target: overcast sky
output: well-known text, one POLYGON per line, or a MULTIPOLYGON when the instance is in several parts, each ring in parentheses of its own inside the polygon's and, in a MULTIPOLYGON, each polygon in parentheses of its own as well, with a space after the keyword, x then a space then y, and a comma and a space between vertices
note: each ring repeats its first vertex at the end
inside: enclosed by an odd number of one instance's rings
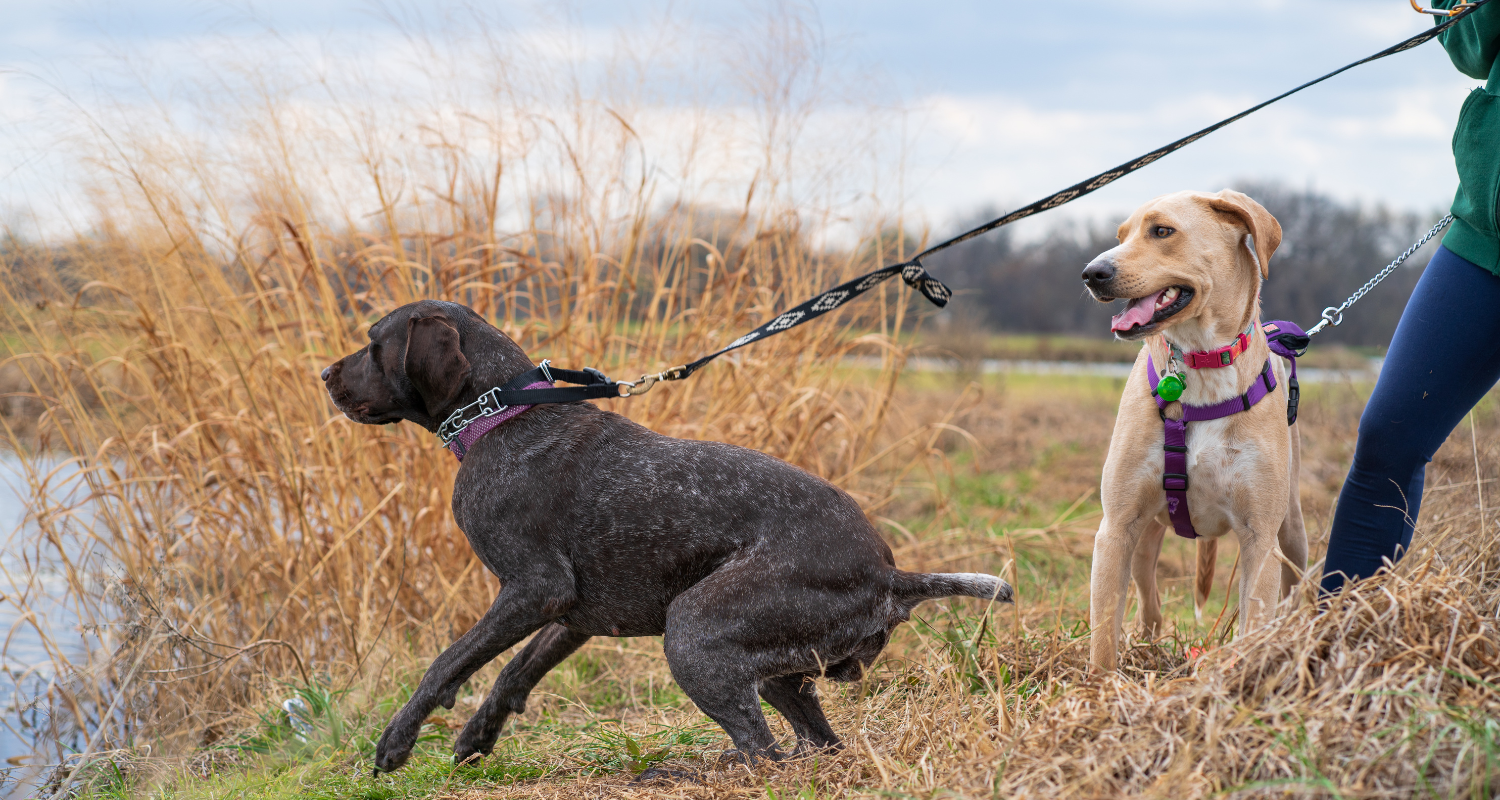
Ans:
MULTIPOLYGON (((904 202, 941 228, 983 206, 1015 207, 1128 159, 1318 75, 1415 34, 1432 23, 1401 0, 1343 0, 1203 2, 1076 0, 1068 2, 896 2, 892 0, 826 0, 814 6, 831 61, 907 111, 891 116, 891 125, 904 125, 906 180, 886 203, 904 202)), ((1423 212, 1447 207, 1456 185, 1449 138, 1465 93, 1480 82, 1458 75, 1436 42, 1345 74, 1257 114, 1067 208, 1073 215, 1110 218, 1157 194, 1183 188, 1218 190, 1241 178, 1275 179, 1353 199, 1423 212)), ((0 206, 26 207, 42 179, 59 182, 70 164, 37 171, 48 155, 35 145, 52 106, 40 75, 71 94, 92 84, 100 54, 164 52, 267 29, 353 47, 379 47, 390 29, 381 5, 343 0, 60 2, 0 0, 0 107, 0 206)), ((575 2, 567 6, 498 0, 487 5, 515 26, 566 26, 605 34, 662 13, 664 2, 575 2)), ((730 28, 745 14, 746 3, 680 0, 669 8, 691 25, 730 28)))

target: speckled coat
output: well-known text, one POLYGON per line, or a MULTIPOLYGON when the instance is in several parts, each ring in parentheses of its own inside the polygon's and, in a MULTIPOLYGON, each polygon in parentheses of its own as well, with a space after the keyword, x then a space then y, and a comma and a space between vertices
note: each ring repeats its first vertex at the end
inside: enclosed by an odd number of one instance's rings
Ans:
MULTIPOLYGON (((433 662, 410 701, 394 718, 377 744, 376 769, 393 770, 405 762, 425 717, 438 705, 452 708, 459 688, 480 667, 535 632, 536 636, 507 666, 454 745, 457 761, 490 752, 508 715, 522 711, 526 696, 543 675, 593 636, 662 636, 672 675, 698 707, 723 727, 746 758, 780 757, 756 695, 785 715, 804 748, 838 745, 818 703, 814 679, 856 680, 885 646, 890 632, 922 600, 957 594, 1008 602, 1012 587, 993 577, 974 574, 914 574, 895 569, 893 555, 852 497, 820 478, 763 453, 725 444, 669 438, 586 403, 537 406, 479 439, 461 462, 453 494, 454 517, 483 563, 503 585, 483 619, 433 662)), ((381 424, 407 420, 434 431, 447 414, 534 365, 514 342, 463 305, 425 300, 399 309, 371 327, 371 344, 324 370, 324 380, 337 407, 358 422, 381 424)))

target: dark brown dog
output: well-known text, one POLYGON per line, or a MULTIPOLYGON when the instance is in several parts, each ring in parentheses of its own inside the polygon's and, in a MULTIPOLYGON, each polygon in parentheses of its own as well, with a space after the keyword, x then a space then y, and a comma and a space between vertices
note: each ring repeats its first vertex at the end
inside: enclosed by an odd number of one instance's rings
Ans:
MULTIPOLYGON (((502 590, 480 622, 437 658, 376 745, 376 769, 390 771, 406 762, 423 722, 438 704, 451 709, 461 686, 481 667, 532 633, 538 634, 507 666, 454 745, 457 762, 491 752, 507 716, 523 711, 525 698, 542 676, 593 636, 662 636, 673 677, 700 709, 724 728, 744 758, 781 758, 756 694, 786 716, 803 748, 839 745, 821 709, 812 678, 855 681, 882 650, 891 631, 923 600, 955 595, 1009 602, 1013 589, 998 578, 976 574, 914 574, 895 569, 892 553, 851 497, 828 482, 765 454, 721 443, 672 439, 586 403, 539 405, 477 440, 461 463, 453 493, 453 516, 480 558, 502 583, 502 590)), ((422 301, 396 310, 370 328, 370 344, 322 372, 334 404, 356 422, 381 425, 408 419, 433 432, 450 413, 535 366, 515 343, 468 308, 448 302, 422 301)))

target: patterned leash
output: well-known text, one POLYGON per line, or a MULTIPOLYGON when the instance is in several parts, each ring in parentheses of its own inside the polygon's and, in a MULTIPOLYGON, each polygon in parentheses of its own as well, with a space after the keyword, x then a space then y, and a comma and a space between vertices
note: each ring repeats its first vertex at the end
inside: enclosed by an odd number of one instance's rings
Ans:
MULTIPOLYGON (((1413 8, 1422 13, 1449 17, 1445 22, 1372 55, 1339 68, 1148 153, 928 248, 906 262, 885 266, 841 284, 795 306, 716 351, 688 363, 630 381, 611 381, 595 370, 584 371, 598 379, 576 388, 526 389, 492 389, 488 409, 493 415, 511 404, 568 402, 601 397, 628 397, 643 394, 659 382, 683 380, 713 360, 732 351, 806 323, 836 309, 896 275, 938 307, 945 307, 952 295, 950 288, 929 274, 921 263, 924 258, 1023 218, 1058 207, 1093 192, 1263 108, 1353 68, 1422 45, 1491 0, 1480 0, 1459 4, 1451 9, 1423 9, 1412 0, 1413 8)), ((1324 310, 1324 321, 1309 333, 1316 333, 1328 324, 1337 325, 1342 313, 1410 254, 1410 250, 1337 309, 1324 310)), ((554 373, 571 372, 575 377, 585 374, 553 368, 554 373)), ((1423 242, 1436 233, 1437 227, 1423 242)))
POLYGON ((1452 214, 1446 215, 1421 238, 1352 294, 1339 307, 1328 307, 1323 310, 1320 322, 1306 332, 1308 337, 1312 336, 1330 325, 1337 326, 1343 321, 1343 313, 1388 276, 1414 253, 1451 223, 1454 218, 1452 214))

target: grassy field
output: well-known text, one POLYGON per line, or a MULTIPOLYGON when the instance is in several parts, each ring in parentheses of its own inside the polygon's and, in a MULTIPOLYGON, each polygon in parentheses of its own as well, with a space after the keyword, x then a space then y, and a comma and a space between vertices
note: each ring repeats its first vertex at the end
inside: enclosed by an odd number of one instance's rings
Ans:
MULTIPOLYGON (((421 657, 395 658, 373 682, 324 678, 269 687, 244 728, 179 760, 142 758, 138 749, 95 762, 85 796, 242 797, 744 797, 1107 795, 1181 796, 1488 796, 1500 780, 1493 548, 1469 540, 1478 529, 1474 453, 1469 430, 1461 429, 1433 463, 1420 543, 1431 545, 1406 561, 1401 574, 1370 584, 1347 606, 1319 615, 1305 602, 1262 635, 1232 645, 1235 596, 1226 590, 1235 548, 1221 548, 1219 582, 1201 625, 1191 613, 1191 545, 1169 537, 1161 564, 1169 632, 1155 642, 1133 641, 1118 678, 1086 677, 1088 556, 1098 515, 1097 480, 1121 385, 1110 379, 1009 376, 974 386, 923 373, 904 377, 890 413, 916 429, 941 412, 955 427, 931 440, 932 474, 906 481, 873 511, 905 568, 1002 573, 1017 586, 1017 605, 992 609, 968 600, 926 604, 899 633, 863 685, 823 685, 829 717, 848 745, 843 752, 753 769, 717 760, 729 742, 673 685, 657 639, 595 640, 546 678, 495 753, 478 766, 452 766, 450 743, 498 670, 499 662, 473 678, 453 711, 434 714, 414 762, 393 776, 370 777, 373 740, 420 675, 421 657), (301 696, 312 730, 301 738, 277 701, 301 696), (669 767, 691 777, 637 781, 651 767, 669 767)), ((1316 557, 1324 547, 1327 523, 1367 386, 1319 385, 1305 392, 1303 500, 1316 557)), ((1500 420, 1490 402, 1476 416, 1479 461, 1491 477, 1500 420)), ((775 731, 789 743, 791 730, 767 707, 775 731)))

